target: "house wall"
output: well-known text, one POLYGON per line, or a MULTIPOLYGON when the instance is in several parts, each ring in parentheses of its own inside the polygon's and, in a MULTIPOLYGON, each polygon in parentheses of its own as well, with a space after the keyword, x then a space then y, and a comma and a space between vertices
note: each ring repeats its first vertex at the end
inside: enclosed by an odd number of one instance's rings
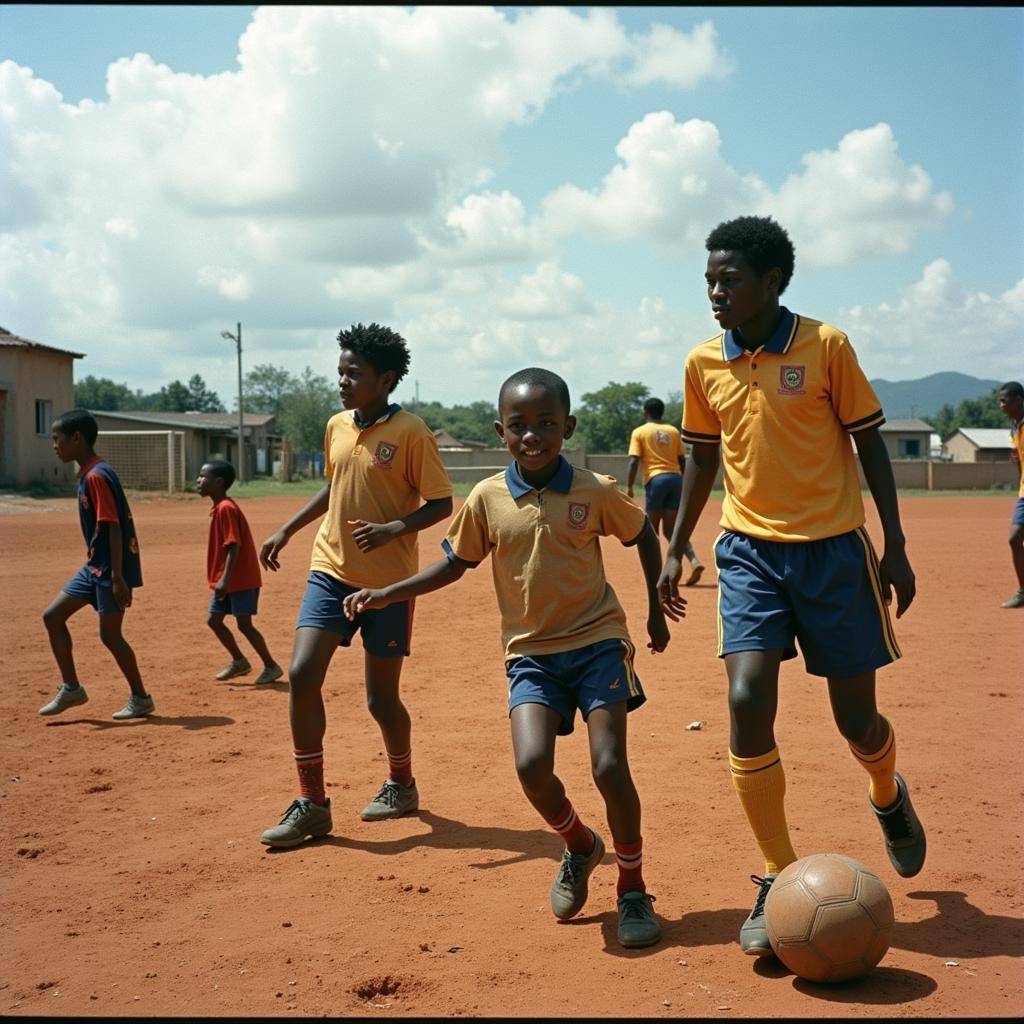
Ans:
POLYGON ((0 345, 0 485, 21 488, 41 483, 68 491, 74 490, 77 468, 75 464, 62 464, 54 454, 48 428, 44 434, 36 434, 36 400, 50 401, 50 411, 53 418, 74 408, 73 356, 64 353, 0 345))

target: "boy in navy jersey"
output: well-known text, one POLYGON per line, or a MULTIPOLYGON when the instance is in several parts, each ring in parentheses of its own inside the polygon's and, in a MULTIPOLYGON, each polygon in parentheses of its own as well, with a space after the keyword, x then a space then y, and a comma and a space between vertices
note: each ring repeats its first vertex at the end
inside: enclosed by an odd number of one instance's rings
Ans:
POLYGON ((80 520, 87 549, 87 562, 66 585, 42 615, 63 682, 53 700, 39 710, 40 715, 51 716, 88 701, 88 695, 79 681, 72 653, 72 639, 66 621, 87 604, 95 608, 99 615, 101 641, 109 649, 126 679, 131 692, 126 706, 111 716, 119 720, 143 717, 154 713, 155 703, 143 685, 134 652, 121 632, 125 609, 131 605, 133 589, 142 585, 139 549, 131 512, 116 472, 93 451, 99 427, 91 414, 84 410, 72 410, 53 421, 51 432, 54 451, 61 462, 78 462, 78 500, 80 520))

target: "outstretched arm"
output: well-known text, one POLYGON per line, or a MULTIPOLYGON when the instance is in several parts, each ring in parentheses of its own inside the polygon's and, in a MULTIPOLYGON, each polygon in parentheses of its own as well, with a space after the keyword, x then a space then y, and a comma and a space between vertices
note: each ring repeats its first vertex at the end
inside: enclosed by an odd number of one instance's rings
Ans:
POLYGON ((887 604, 891 603, 894 588, 897 600, 896 619, 900 618, 913 601, 916 591, 916 580, 905 551, 905 537, 901 526, 896 487, 888 452, 877 428, 872 427, 853 434, 864 473, 881 521, 884 538, 884 552, 879 565, 879 572, 883 595, 887 604))
POLYGON ((458 559, 446 557, 434 563, 413 576, 380 589, 361 589, 343 599, 343 613, 351 620, 362 611, 382 608, 394 603, 413 598, 442 588, 459 580, 471 564, 458 559))
POLYGON ((648 614, 647 627, 649 638, 648 646, 653 653, 659 653, 667 647, 670 637, 669 631, 665 620, 665 613, 675 620, 685 614, 685 599, 681 598, 665 610, 659 602, 658 589, 658 581, 661 570, 661 553, 660 542, 649 521, 645 518, 644 527, 636 544, 647 587, 648 599, 648 614))
POLYGON ((678 590, 678 583, 682 572, 681 559, 689 540, 710 495, 718 472, 720 457, 720 448, 718 444, 694 443, 691 447, 689 468, 684 472, 680 505, 665 561, 658 583, 658 592, 662 608, 668 613, 681 600, 678 590))
POLYGON ((435 499, 429 499, 415 511, 404 517, 384 524, 369 523, 363 520, 349 520, 349 525, 354 526, 353 537, 361 551, 368 552, 387 543, 391 540, 402 535, 420 531, 450 516, 453 508, 453 502, 451 497, 435 499))
POLYGON ((310 523, 322 517, 328 510, 330 494, 330 484, 328 483, 291 519, 261 545, 259 556, 260 565, 269 570, 276 571, 279 567, 279 554, 292 535, 310 523))

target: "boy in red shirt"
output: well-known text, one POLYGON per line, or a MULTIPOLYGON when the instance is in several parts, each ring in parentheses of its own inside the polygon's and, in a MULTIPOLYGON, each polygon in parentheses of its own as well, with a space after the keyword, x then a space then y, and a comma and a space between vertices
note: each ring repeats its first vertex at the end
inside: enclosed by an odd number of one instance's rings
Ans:
POLYGON ((209 610, 208 625, 232 657, 232 662, 215 676, 219 681, 250 673, 251 667, 224 621, 228 614, 235 615, 239 631, 250 641, 263 662, 264 669, 255 681, 256 685, 271 683, 283 676, 283 670, 272 658, 264 638, 251 620, 257 610, 262 579, 253 539, 247 520, 235 501, 226 495, 236 476, 233 466, 226 461, 212 461, 202 466, 196 482, 198 494, 211 498, 212 504, 207 557, 207 575, 212 594, 209 610))

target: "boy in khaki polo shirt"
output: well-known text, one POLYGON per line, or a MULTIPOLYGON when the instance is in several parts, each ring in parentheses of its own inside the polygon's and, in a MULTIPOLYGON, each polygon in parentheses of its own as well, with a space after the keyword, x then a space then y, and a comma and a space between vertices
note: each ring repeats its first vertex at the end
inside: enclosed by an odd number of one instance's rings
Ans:
MULTIPOLYGON (((608 535, 637 548, 648 589, 648 645, 654 653, 664 651, 670 637, 655 589, 661 563, 659 542, 644 513, 618 490, 614 480, 571 465, 559 453, 575 428, 565 381, 549 371, 532 367, 512 375, 500 389, 497 429, 514 459, 506 470, 476 484, 451 526, 444 545, 447 556, 411 578, 382 588, 360 591, 345 598, 345 613, 353 616, 447 586, 491 554, 509 682, 509 710, 516 769, 526 797, 567 845, 550 894, 553 914, 564 921, 580 912, 588 896, 588 879, 606 852, 602 839, 579 819, 554 769, 555 739, 572 732, 577 708, 587 723, 594 779, 604 799, 618 867, 618 940, 626 947, 647 946, 657 942, 662 932, 642 876, 641 808, 626 756, 626 715, 646 700, 633 668, 633 652, 623 610, 604 573, 599 538, 608 535)), ((684 611, 685 601, 679 597, 664 612, 674 619, 684 611)))
MULTIPOLYGON (((875 670, 900 658, 887 607, 895 589, 898 619, 915 598, 915 578, 907 558, 892 469, 878 428, 884 421, 881 405, 858 363, 847 336, 833 326, 793 313, 778 303, 794 268, 794 249, 785 231, 770 218, 744 217, 718 225, 707 238, 706 290, 722 332, 694 348, 685 359, 682 437, 691 447, 680 510, 658 589, 670 608, 681 574, 680 555, 709 496, 721 457, 725 488, 720 535, 714 546, 719 577, 719 649, 728 677, 731 728, 729 760, 733 784, 765 861, 764 876, 751 876, 760 893, 739 934, 741 951, 753 957, 772 953, 762 911, 776 874, 796 859, 784 813, 785 776, 774 734, 780 662, 795 657, 798 641, 809 673, 826 678, 834 720, 854 757, 870 777, 868 801, 880 823, 891 865, 903 878, 917 875, 924 863, 927 842, 904 779, 896 771, 895 731, 876 705, 875 670), (851 436, 877 508, 886 542, 880 562, 864 527, 865 516, 851 436)), ((828 780, 829 765, 821 765, 818 781, 828 780)))

